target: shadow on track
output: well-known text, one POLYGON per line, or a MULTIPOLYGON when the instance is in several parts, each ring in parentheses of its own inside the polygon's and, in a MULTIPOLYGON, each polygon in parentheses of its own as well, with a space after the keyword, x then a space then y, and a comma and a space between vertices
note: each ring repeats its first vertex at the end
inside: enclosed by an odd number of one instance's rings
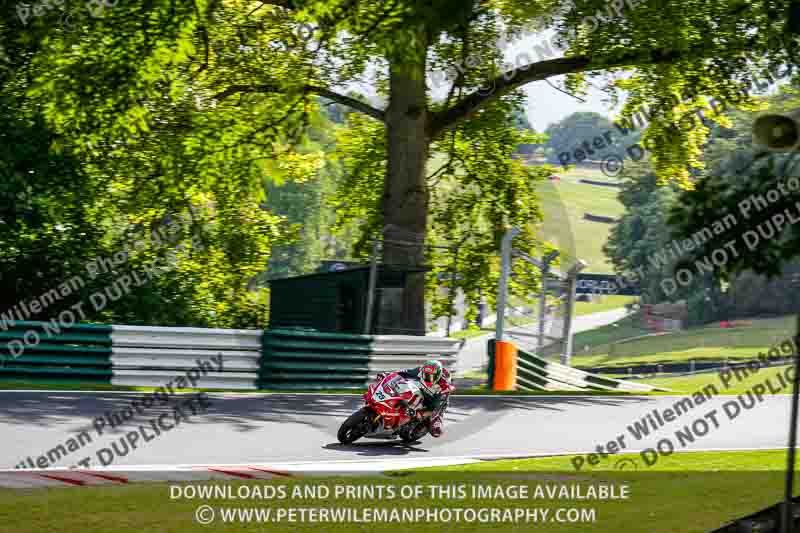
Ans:
MULTIPOLYGON (((189 423, 207 425, 243 433, 262 430, 267 423, 300 424, 333 434, 344 419, 361 406, 363 401, 360 396, 279 394, 219 397, 211 394, 211 406, 206 414, 192 419, 189 423)), ((0 426, 14 425, 63 428, 63 431, 75 432, 92 428, 92 420, 109 412, 118 412, 130 406, 132 401, 141 402, 147 392, 123 394, 59 392, 42 391, 38 392, 0 392, 0 426)), ((445 418, 449 427, 457 430, 450 434, 452 439, 458 439, 486 428, 508 414, 521 411, 539 412, 546 416, 581 406, 616 406, 633 403, 648 403, 656 401, 658 397, 562 397, 530 396, 513 398, 454 396, 445 418)), ((124 431, 165 412, 171 412, 182 396, 171 396, 168 405, 157 404, 146 410, 144 415, 137 415, 113 429, 112 433, 124 431)), ((431 447, 438 447, 438 443, 430 442, 431 447)))
MULTIPOLYGON (((227 397, 220 397, 210 392, 210 407, 207 413, 194 418, 190 423, 204 423, 225 425, 237 432, 253 431, 263 429, 264 424, 271 422, 301 424, 320 429, 328 428, 337 421, 345 418, 359 407, 361 401, 360 397, 325 395, 262 395, 227 397)), ((0 391, 0 424, 35 425, 40 427, 63 426, 69 431, 78 431, 91 428, 94 419, 110 413, 120 413, 131 405, 134 400, 140 405, 149 392, 117 394, 100 393, 92 394, 86 393, 37 391, 12 393, 0 391)), ((158 402, 117 427, 131 426, 172 411, 187 395, 175 395, 165 404, 158 402)))
POLYGON ((328 450, 343 452, 354 453, 359 456, 366 457, 399 456, 406 456, 412 453, 429 453, 429 450, 414 446, 422 443, 418 441, 410 444, 406 444, 398 440, 399 441, 379 442, 372 442, 364 441, 347 445, 338 443, 331 443, 321 447, 328 450))

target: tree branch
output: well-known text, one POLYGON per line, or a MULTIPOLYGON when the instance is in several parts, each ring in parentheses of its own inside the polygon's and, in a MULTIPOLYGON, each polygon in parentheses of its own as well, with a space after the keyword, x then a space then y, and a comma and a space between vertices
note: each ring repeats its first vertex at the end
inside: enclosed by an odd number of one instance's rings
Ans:
POLYGON ((294 0, 260 0, 260 5, 270 5, 283 8, 289 10, 297 9, 294 0))
POLYGON ((488 103, 511 91, 531 82, 545 80, 551 77, 593 70, 670 63, 678 60, 708 58, 714 49, 708 46, 699 46, 688 51, 683 51, 664 49, 631 52, 611 61, 603 62, 588 56, 574 56, 536 62, 503 74, 489 81, 486 86, 470 94, 449 108, 432 114, 429 131, 432 138, 455 125, 488 103))
MULTIPOLYGON (((354 98, 340 94, 322 87, 311 85, 306 85, 301 88, 303 93, 310 94, 316 94, 340 104, 342 104, 382 122, 385 122, 385 112, 370 105, 354 98)), ((260 84, 262 85, 233 85, 213 96, 214 99, 221 100, 238 93, 277 93, 286 92, 283 88, 273 85, 260 84)))
POLYGON ((544 80, 545 82, 553 88, 581 102, 582 103, 586 103, 586 100, 576 95, 562 89, 554 84, 548 80, 544 80))

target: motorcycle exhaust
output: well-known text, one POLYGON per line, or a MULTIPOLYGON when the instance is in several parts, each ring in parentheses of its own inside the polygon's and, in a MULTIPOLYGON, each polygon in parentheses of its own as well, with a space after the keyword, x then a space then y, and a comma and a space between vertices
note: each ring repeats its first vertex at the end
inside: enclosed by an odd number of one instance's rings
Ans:
POLYGON ((756 118, 752 126, 753 143, 756 148, 773 152, 793 152, 800 151, 800 108, 784 113, 767 113, 756 118))

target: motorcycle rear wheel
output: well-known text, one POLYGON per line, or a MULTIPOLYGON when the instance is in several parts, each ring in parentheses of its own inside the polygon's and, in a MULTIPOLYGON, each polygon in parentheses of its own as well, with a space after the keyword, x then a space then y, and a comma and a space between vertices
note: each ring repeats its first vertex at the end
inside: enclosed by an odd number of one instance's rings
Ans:
POLYGON ((429 432, 429 427, 427 421, 422 421, 408 431, 402 431, 400 434, 401 438, 404 443, 409 444, 417 441, 424 436, 429 432))
POLYGON ((363 436, 369 432, 369 419, 372 412, 366 407, 364 407, 355 412, 346 419, 338 430, 337 437, 340 443, 345 444, 350 444, 363 436))

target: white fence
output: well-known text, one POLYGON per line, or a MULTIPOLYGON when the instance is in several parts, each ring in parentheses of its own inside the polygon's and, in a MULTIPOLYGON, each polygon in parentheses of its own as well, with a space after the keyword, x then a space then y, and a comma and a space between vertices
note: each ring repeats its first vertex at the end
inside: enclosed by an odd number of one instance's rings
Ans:
POLYGON ((430 359, 437 359, 451 372, 457 361, 457 356, 464 343, 450 338, 389 335, 378 335, 373 342, 369 365, 369 372, 370 378, 374 378, 379 372, 395 370, 417 366, 430 359))
POLYGON ((152 327, 148 326, 114 326, 112 328, 112 353, 111 358, 113 371, 112 384, 134 386, 163 386, 177 376, 195 370, 199 375, 195 388, 256 389, 260 362, 262 330, 152 327))
MULTIPOLYGON (((123 326, 113 325, 112 330, 112 385, 160 387, 173 382, 175 377, 192 372, 194 377, 199 371, 196 388, 257 389, 262 352, 263 331, 178 327, 123 326)), ((368 366, 371 379, 379 372, 417 366, 430 358, 437 358, 447 369, 452 369, 463 342, 447 338, 394 335, 374 335, 368 366)))

